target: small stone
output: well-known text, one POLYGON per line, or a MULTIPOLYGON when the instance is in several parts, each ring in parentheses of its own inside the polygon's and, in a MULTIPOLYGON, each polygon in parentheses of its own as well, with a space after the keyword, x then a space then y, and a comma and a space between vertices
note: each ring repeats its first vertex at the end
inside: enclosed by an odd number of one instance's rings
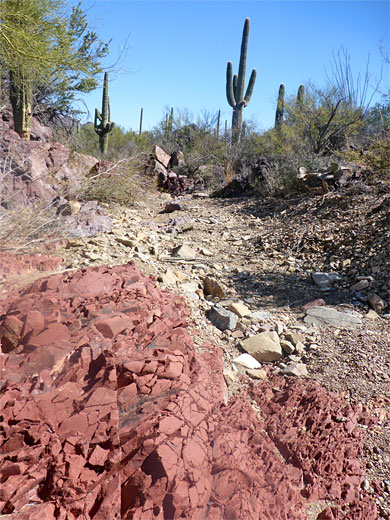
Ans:
POLYGON ((246 372, 251 378, 256 379, 263 380, 267 379, 267 372, 263 369, 248 369, 246 372))
POLYGON ((196 292, 198 289, 198 284, 196 283, 189 282, 181 284, 180 288, 186 293, 196 293, 196 292))
POLYGON ((185 280, 187 276, 186 273, 185 273, 181 271, 173 271, 173 273, 177 278, 179 281, 183 281, 185 280))
POLYGON ((172 202, 168 202, 165 206, 164 211, 164 213, 171 213, 175 211, 178 211, 183 209, 181 205, 177 203, 172 202))
POLYGON ((236 374, 233 370, 229 368, 225 368, 223 371, 223 375, 225 380, 227 384, 233 384, 236 380, 236 374))
POLYGON ((134 247, 136 244, 134 240, 123 236, 116 236, 115 239, 118 243, 122 244, 128 247, 134 247))
POLYGON ((165 273, 159 275, 158 280, 164 283, 169 284, 174 284, 178 282, 178 278, 174 272, 173 272, 169 269, 167 269, 165 273))
POLYGON ((367 279, 364 279, 359 281, 350 287, 350 290, 353 291, 360 291, 369 287, 370 283, 367 279))
POLYGON ((324 306, 326 305, 325 301, 322 299, 316 299, 312 301, 305 304, 300 308, 304 311, 305 311, 308 309, 313 307, 324 306))
POLYGON ((236 327, 238 319, 237 315, 223 308, 223 307, 216 306, 209 310, 207 314, 208 319, 221 331, 228 330, 234 330, 236 327))
POLYGON ((249 354, 245 353, 232 360, 232 363, 236 365, 242 366, 249 369, 257 369, 261 367, 261 365, 254 357, 249 354))
POLYGON ((306 377, 308 374, 307 369, 305 364, 301 363, 297 363, 291 362, 286 365, 286 366, 282 371, 283 374, 291 376, 302 377, 306 377))
POLYGON ((250 316, 251 320, 254 321, 261 321, 267 319, 269 319, 271 316, 269 312, 265 311, 254 311, 250 316))
POLYGON ((295 346, 296 346, 298 342, 302 342, 302 344, 305 340, 305 336, 302 334, 293 332, 289 332, 291 333, 286 334, 286 340, 290 342, 295 346))
POLYGON ((196 257, 196 253, 193 249, 188 246, 184 244, 185 245, 179 245, 172 249, 171 254, 174 257, 186 259, 191 259, 196 257))
POLYGON ((316 272, 311 275, 314 282, 318 287, 323 288, 329 287, 333 285, 337 282, 341 280, 342 278, 338 273, 332 272, 328 273, 316 272))
POLYGON ((381 312, 386 306, 386 304, 377 294, 373 293, 372 293, 368 295, 368 302, 373 309, 377 312, 381 312))
POLYGON ((283 333, 284 329, 284 324, 279 322, 275 324, 277 325, 276 326, 275 329, 278 335, 281 335, 283 333))
POLYGON ((276 333, 268 332, 264 332, 245 339, 241 343, 241 347, 259 361, 277 361, 283 357, 282 349, 276 333))
POLYGON ((305 352, 305 346, 302 342, 298 341, 295 346, 296 352, 300 355, 302 356, 305 352))
POLYGON ((340 312, 332 308, 326 307, 314 307, 306 311, 306 316, 304 319, 305 323, 313 324, 318 326, 329 325, 342 328, 353 328, 362 324, 361 320, 356 316, 344 312, 340 312))
POLYGON ((207 257, 211 257, 213 256, 213 252, 211 251, 206 248, 201 248, 200 251, 201 254, 207 257))
POLYGON ((248 307, 241 303, 233 303, 227 308, 241 318, 246 316, 250 316, 251 312, 248 307))
POLYGON ((210 295, 214 297, 218 297, 220 298, 224 297, 225 293, 221 285, 213 278, 206 276, 203 281, 204 287, 204 292, 206 295, 210 295))
POLYGON ((372 309, 370 309, 365 316, 365 318, 370 319, 378 319, 379 317, 379 315, 372 309))
POLYGON ((292 354, 295 350, 295 346, 290 342, 286 340, 281 340, 280 343, 283 350, 285 352, 288 354, 292 354))

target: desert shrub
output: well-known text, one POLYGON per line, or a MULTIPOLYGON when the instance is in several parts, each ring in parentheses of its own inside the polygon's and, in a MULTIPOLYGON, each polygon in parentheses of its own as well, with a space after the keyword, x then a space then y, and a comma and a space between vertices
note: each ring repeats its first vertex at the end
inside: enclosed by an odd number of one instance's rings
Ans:
POLYGON ((80 201, 87 201, 94 200, 104 203, 115 203, 123 205, 131 205, 136 199, 142 199, 142 194, 146 187, 146 183, 150 183, 150 179, 140 173, 141 169, 147 158, 147 154, 141 153, 132 157, 121 160, 106 169, 97 172, 93 175, 88 177, 74 192, 68 194, 68 198, 74 198, 80 201))

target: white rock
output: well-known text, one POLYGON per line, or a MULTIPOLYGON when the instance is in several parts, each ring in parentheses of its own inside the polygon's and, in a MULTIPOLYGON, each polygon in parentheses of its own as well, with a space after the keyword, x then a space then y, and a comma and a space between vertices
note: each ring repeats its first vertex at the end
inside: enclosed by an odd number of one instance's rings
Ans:
POLYGON ((299 377, 304 377, 308 375, 307 369, 305 364, 301 363, 297 363, 291 362, 293 363, 288 363, 284 369, 282 370, 283 374, 288 375, 299 377))
POLYGON ((193 249, 188 246, 184 244, 185 245, 181 245, 177 246, 172 250, 171 254, 174 258, 175 257, 186 259, 191 259, 196 257, 196 253, 193 249))
POLYGON ((325 273, 320 272, 316 272, 311 275, 314 282, 317 286, 321 288, 325 288, 334 285, 336 282, 341 280, 342 278, 339 274, 335 272, 325 273))
POLYGON ((344 312, 340 312, 335 309, 327 307, 312 307, 306 311, 306 316, 303 320, 307 323, 317 325, 328 325, 345 328, 352 328, 361 325, 361 321, 358 317, 344 312))
POLYGON ((254 357, 249 354, 245 353, 232 360, 232 362, 236 365, 242 366, 249 369, 257 369, 261 367, 261 365, 254 357))

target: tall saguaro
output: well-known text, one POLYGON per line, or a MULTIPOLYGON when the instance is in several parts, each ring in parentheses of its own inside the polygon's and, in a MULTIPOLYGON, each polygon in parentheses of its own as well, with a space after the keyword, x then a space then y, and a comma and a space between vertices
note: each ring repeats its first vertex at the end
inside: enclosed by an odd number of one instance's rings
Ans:
POLYGON ((103 155, 107 154, 108 144, 108 135, 112 130, 114 126, 114 122, 111 122, 110 113, 110 105, 108 91, 108 73, 106 72, 104 76, 104 82, 102 104, 102 112, 100 113, 98 109, 95 109, 94 130, 98 134, 99 138, 100 149, 103 155))
POLYGON ((140 113, 140 118, 139 133, 140 137, 142 135, 142 131, 143 115, 143 109, 142 107, 140 113))
POLYGON ((285 84, 281 84, 279 88, 278 96, 277 105, 275 116, 275 128, 279 129, 283 126, 284 108, 285 84))
POLYGON ((244 96, 247 53, 250 24, 250 19, 247 18, 244 25, 238 74, 233 74, 233 68, 232 63, 230 60, 227 65, 226 84, 226 94, 229 105, 233 108, 232 125, 232 142, 235 143, 239 140, 242 122, 242 112, 244 107, 248 105, 252 95, 257 73, 256 69, 253 69, 249 80, 247 89, 244 96))

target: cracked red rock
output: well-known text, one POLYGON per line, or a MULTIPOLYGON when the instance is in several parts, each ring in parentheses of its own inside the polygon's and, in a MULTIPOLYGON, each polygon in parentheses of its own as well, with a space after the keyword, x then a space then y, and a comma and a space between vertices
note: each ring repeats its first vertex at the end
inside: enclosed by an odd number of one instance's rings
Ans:
MULTIPOLYGON (((2 411, 0 427, 0 514, 13 520, 112 519, 119 518, 148 519, 202 518, 209 520, 238 518, 268 520, 304 520, 307 502, 319 499, 332 499, 337 505, 349 504, 348 520, 375 520, 376 503, 361 487, 364 471, 361 465, 361 437, 358 425, 370 420, 361 408, 352 408, 339 397, 330 395, 318 385, 309 381, 277 379, 251 386, 250 396, 260 407, 262 419, 257 415, 245 393, 227 402, 221 350, 211 344, 197 353, 186 327, 187 310, 182 299, 158 288, 131 263, 113 267, 95 267, 71 273, 57 274, 9 294, 0 304, 3 320, 0 333, 2 337, 0 406, 2 411), (13 323, 12 342, 6 332, 6 323, 13 323)), ((343 518, 340 508, 328 509, 319 518, 343 518)))

